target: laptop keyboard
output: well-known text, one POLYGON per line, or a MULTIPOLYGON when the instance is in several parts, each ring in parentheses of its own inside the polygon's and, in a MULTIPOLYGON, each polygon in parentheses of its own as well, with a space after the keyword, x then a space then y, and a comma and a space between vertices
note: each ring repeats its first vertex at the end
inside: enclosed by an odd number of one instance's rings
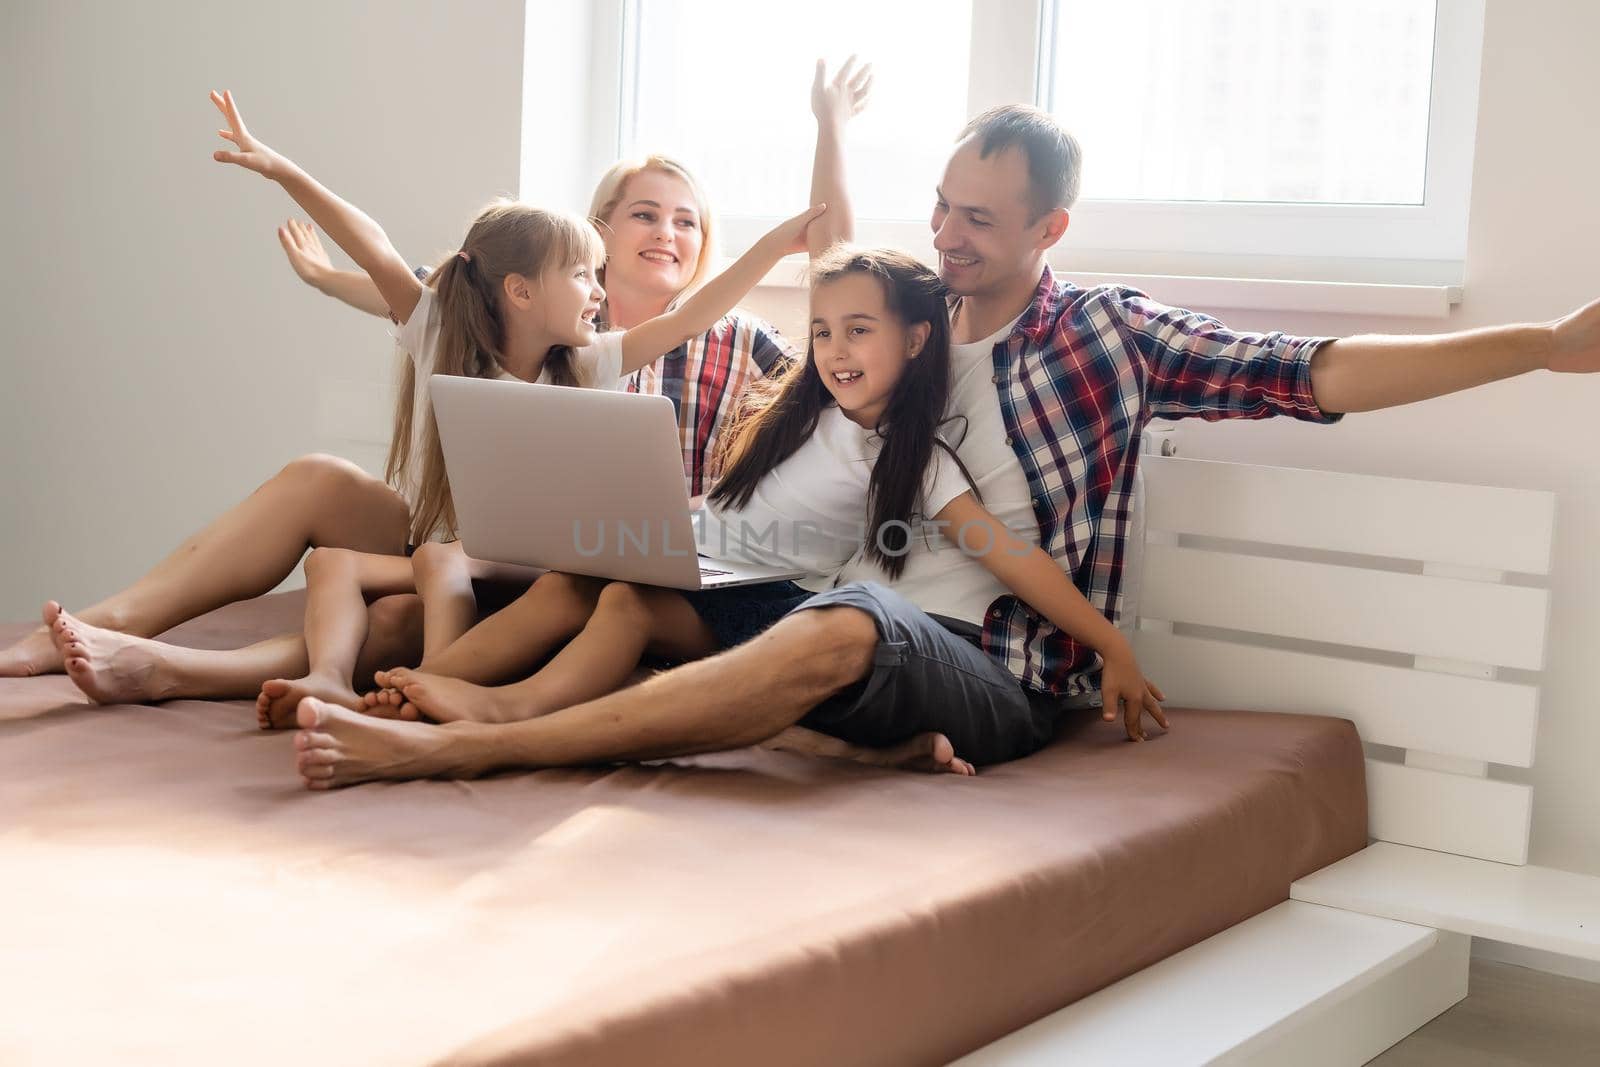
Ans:
POLYGON ((730 571, 716 569, 711 567, 701 566, 699 572, 702 578, 706 577, 721 576, 727 575, 731 573, 730 571))

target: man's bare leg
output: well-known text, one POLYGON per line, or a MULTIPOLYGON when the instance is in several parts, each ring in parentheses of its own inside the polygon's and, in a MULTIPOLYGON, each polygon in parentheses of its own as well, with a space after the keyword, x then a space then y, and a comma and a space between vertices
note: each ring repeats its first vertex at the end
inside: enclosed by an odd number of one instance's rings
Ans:
MULTIPOLYGON (((192 649, 91 626, 50 604, 46 610, 47 629, 55 636, 69 676, 92 700, 102 704, 139 704, 174 699, 241 699, 254 695, 266 678, 278 674, 303 672, 308 665, 303 638, 298 632, 280 635, 241 649, 225 650, 192 649)), ((363 665, 420 656, 422 611, 420 602, 414 597, 387 597, 370 605, 369 638, 361 657, 363 665)))
MULTIPOLYGON (((132 586, 74 615, 85 624, 150 638, 221 605, 267 593, 288 575, 309 547, 331 546, 378 553, 402 554, 410 523, 405 503, 389 486, 347 461, 331 456, 310 454, 293 461, 251 495, 187 541, 132 586)), ((62 672, 63 663, 44 627, 0 652, 0 677, 62 672)))
POLYGON ((361 700, 354 687, 356 662, 367 638, 368 611, 365 599, 413 592, 413 572, 410 560, 403 556, 360 553, 345 549, 318 547, 306 559, 307 594, 304 633, 309 665, 303 675, 271 678, 262 684, 256 705, 262 729, 286 728, 292 725, 298 701, 310 695, 355 709, 361 700))
POLYGON ((537 768, 659 759, 742 747, 763 742, 796 724, 810 708, 869 675, 879 637, 873 619, 852 607, 832 607, 796 612, 753 640, 731 650, 658 675, 639 685, 535 719, 501 726, 464 722, 438 726, 364 716, 310 698, 298 710, 297 767, 308 788, 325 789, 381 778, 467 777, 502 768, 537 768))

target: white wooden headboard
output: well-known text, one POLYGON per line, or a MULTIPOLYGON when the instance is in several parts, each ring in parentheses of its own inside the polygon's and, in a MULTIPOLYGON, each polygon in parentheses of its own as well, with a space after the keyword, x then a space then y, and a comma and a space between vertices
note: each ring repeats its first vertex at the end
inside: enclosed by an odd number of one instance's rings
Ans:
POLYGON ((1543 667, 1555 501, 1549 493, 1214 462, 1144 455, 1146 529, 1135 641, 1143 669, 1165 689, 1170 706, 1329 714, 1352 719, 1365 742, 1406 750, 1404 763, 1368 758, 1369 832, 1377 839, 1514 864, 1526 864, 1532 787, 1489 777, 1489 764, 1526 768, 1533 762, 1538 704, 1536 685, 1500 678, 1503 670, 1536 671, 1543 667))

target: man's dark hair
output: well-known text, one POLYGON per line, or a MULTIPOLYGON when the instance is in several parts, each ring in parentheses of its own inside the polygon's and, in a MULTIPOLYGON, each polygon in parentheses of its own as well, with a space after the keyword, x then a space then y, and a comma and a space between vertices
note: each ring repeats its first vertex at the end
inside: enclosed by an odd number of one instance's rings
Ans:
POLYGON ((1015 146, 1022 151, 1027 162, 1032 221, 1057 208, 1070 208, 1078 197, 1082 167, 1082 150, 1078 141, 1048 112, 1027 105, 1011 104, 992 107, 970 120, 963 129, 957 141, 962 141, 975 136, 979 138, 980 158, 986 159, 995 153, 1015 146))

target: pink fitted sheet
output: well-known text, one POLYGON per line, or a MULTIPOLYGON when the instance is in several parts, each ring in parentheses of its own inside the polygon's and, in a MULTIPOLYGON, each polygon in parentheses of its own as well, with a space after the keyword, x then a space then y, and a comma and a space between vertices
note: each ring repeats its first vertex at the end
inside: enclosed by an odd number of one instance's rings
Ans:
MULTIPOLYGON (((155 1064, 773 1064, 945 1062, 1286 899, 1290 881, 1363 847, 1367 832, 1362 747, 1349 721, 1323 717, 1173 710, 1171 734, 1133 745, 1091 715, 1071 721, 1046 751, 971 779, 923 776, 752 750, 652 765, 502 775, 480 781, 379 784, 319 795, 301 791, 292 772, 292 736, 257 732, 247 704, 182 701, 158 707, 90 708, 65 677, 0 682, 0 1062, 155 1064)), ((278 596, 224 610, 176 635, 194 645, 231 647, 295 624, 299 598, 278 596)))

